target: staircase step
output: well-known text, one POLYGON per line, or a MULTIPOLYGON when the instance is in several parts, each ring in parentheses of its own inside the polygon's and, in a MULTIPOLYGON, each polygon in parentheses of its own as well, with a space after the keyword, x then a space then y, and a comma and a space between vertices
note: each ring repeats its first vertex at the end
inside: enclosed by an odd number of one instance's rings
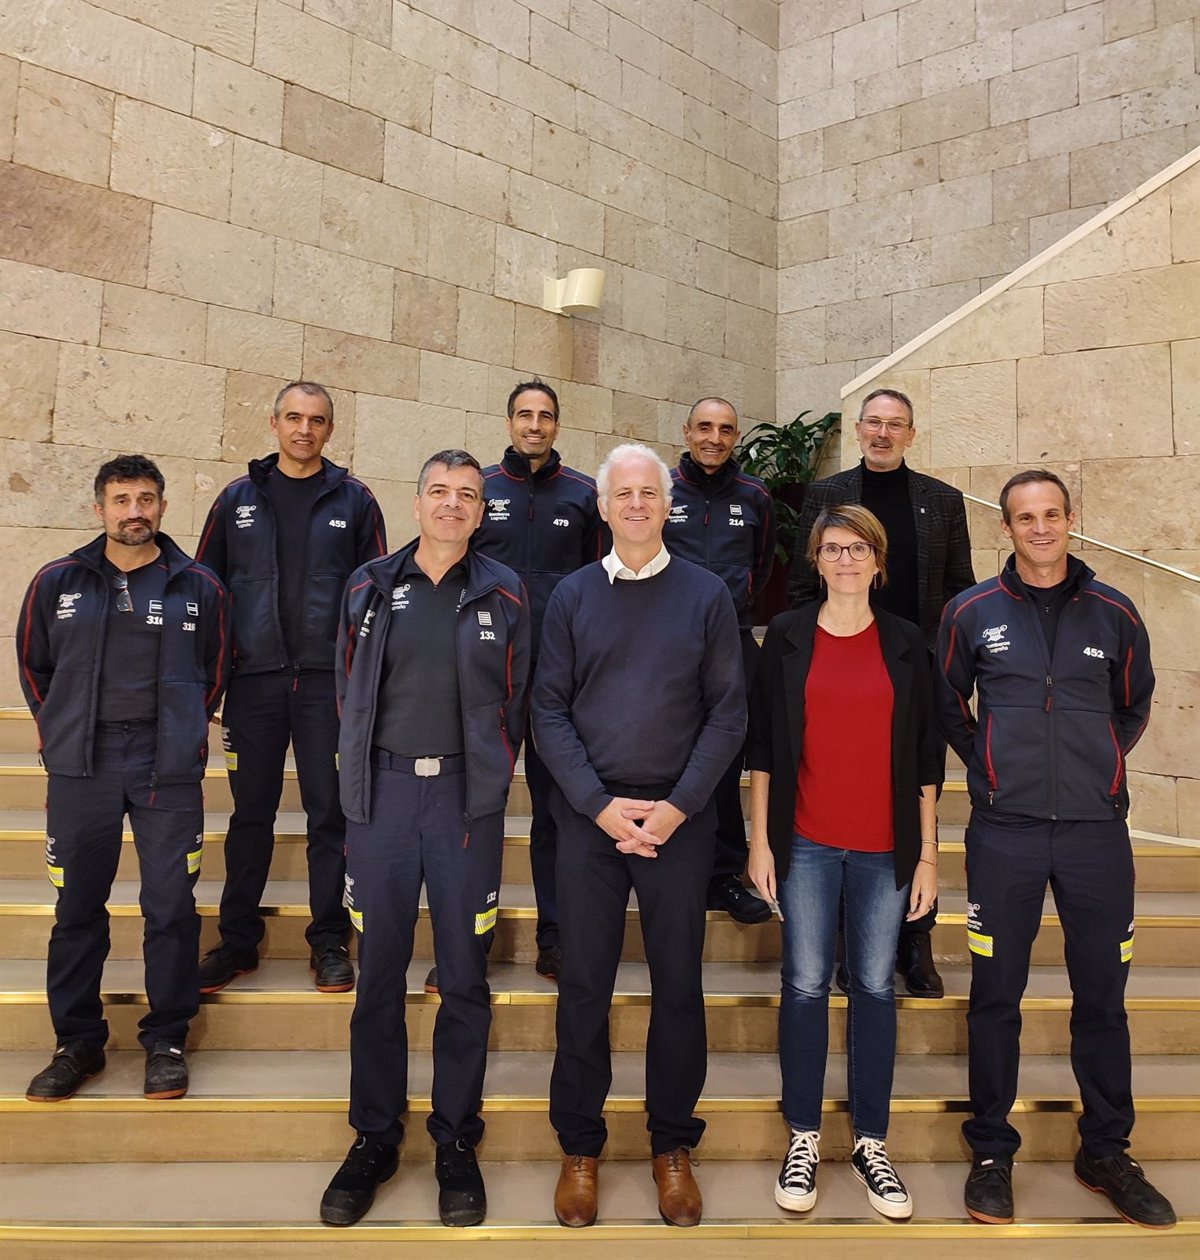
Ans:
MULTIPOLYGON (((311 974, 302 960, 268 959, 254 973, 240 977, 221 992, 204 996, 189 1041, 194 1047, 208 1049, 345 1049, 349 1044, 349 1017, 355 993, 319 994, 312 985, 311 974)), ((710 1051, 774 1051, 777 1046, 779 963, 706 963, 704 980, 710 1051)), ((1132 969, 1126 997, 1133 1043, 1138 1054, 1189 1054, 1200 1050, 1200 969, 1140 967, 1132 969)), ((557 989, 526 964, 495 963, 489 969, 493 1009, 491 1047, 495 1050, 543 1050, 553 1048, 557 989)), ((899 1052, 955 1054, 965 1049, 969 966, 943 967, 947 996, 939 1001, 910 998, 897 983, 899 1052)), ((45 963, 41 960, 0 961, 1 1050, 44 1050, 52 1044, 53 1034, 45 1001, 45 963)), ((1067 1044, 1071 998, 1064 967, 1033 968, 1022 1008, 1025 1053, 1053 1053, 1067 1044)), ((141 961, 124 960, 107 963, 102 988, 114 1048, 136 1048, 137 1022, 147 1010, 141 961)), ((648 969, 644 963, 626 962, 619 966, 610 1029, 613 1048, 622 1051, 644 1048, 650 1010, 648 969)), ((409 1045, 428 1050, 439 1000, 423 991, 428 960, 413 962, 406 977, 409 1045)), ((846 998, 836 991, 831 996, 830 1039, 833 1050, 844 1049, 846 998)))
MULTIPOLYGON (((191 1087, 188 1097, 168 1103, 149 1103, 140 1095, 144 1056, 138 1051, 114 1051, 106 1071, 65 1104, 25 1102, 24 1087, 47 1060, 44 1051, 0 1051, 0 1153, 0 1160, 20 1154, 21 1163, 196 1158, 236 1151, 245 1159, 334 1159, 345 1153, 349 1057, 346 1051, 196 1051, 189 1056, 191 1087)), ((787 1131, 779 1114, 779 1064, 775 1054, 710 1054, 707 1083, 697 1110, 709 1123, 704 1146, 714 1158, 764 1159, 774 1155, 787 1131)), ((897 1057, 889 1147, 895 1159, 948 1160, 962 1158, 960 1126, 966 1107, 966 1056, 907 1055, 897 1057)), ((483 1112, 489 1124, 486 1155, 492 1158, 554 1159, 558 1147, 547 1120, 547 1088, 553 1056, 548 1050, 490 1054, 483 1112)), ((1138 1113, 1138 1151, 1143 1158, 1192 1158, 1195 1118, 1200 1112, 1196 1056, 1140 1056, 1134 1061, 1133 1084, 1138 1113)), ((1067 1056, 1024 1056, 1014 1113, 1030 1158, 1068 1158, 1077 1142, 1078 1091, 1067 1056)), ((613 1158, 639 1158, 646 1148, 642 1053, 613 1055, 613 1086, 606 1109, 613 1158)), ((846 1155, 851 1143, 845 1099, 845 1056, 830 1055, 823 1112, 830 1118, 822 1149, 831 1156, 846 1155)), ((415 1137, 430 1110, 431 1055, 410 1052, 410 1131, 415 1137)), ((405 1159, 426 1158, 422 1141, 406 1144, 405 1159)))
MULTIPOLYGON (((910 1164, 900 1167, 916 1208, 911 1222, 888 1222, 867 1207, 863 1189, 845 1162, 822 1162, 817 1206, 807 1215, 785 1213, 772 1200, 778 1160, 726 1161, 707 1158, 701 1146, 695 1171, 704 1196, 705 1221, 681 1238, 661 1224, 648 1167, 641 1159, 603 1162, 600 1171, 600 1220, 588 1230, 568 1231, 556 1225, 551 1208, 558 1162, 481 1162, 488 1194, 489 1221, 467 1235, 438 1225, 433 1170, 407 1166, 381 1190, 361 1226, 334 1234, 316 1221, 318 1202, 338 1162, 220 1163, 114 1163, 97 1166, 14 1164, 4 1168, 12 1202, 0 1224, 0 1243, 64 1248, 52 1254, 128 1258, 131 1243, 156 1244, 171 1257, 227 1254, 220 1245, 238 1245, 238 1256, 383 1255, 382 1247, 408 1242, 448 1251, 486 1242, 488 1257, 528 1256, 530 1242, 569 1248, 572 1255, 614 1254, 634 1243, 638 1255, 687 1253, 721 1257, 795 1255, 806 1239, 830 1256, 900 1255, 918 1238, 923 1255, 981 1255, 991 1244, 1007 1255, 1032 1255, 1013 1239, 1026 1238, 1042 1255, 1067 1256, 1052 1240, 1076 1240, 1093 1256, 1128 1254, 1184 1255, 1200 1233, 1200 1163, 1185 1161, 1146 1162, 1146 1174, 1173 1202, 1181 1222, 1171 1234, 1152 1235, 1121 1222, 1106 1201, 1077 1184, 1069 1163, 1019 1162, 1013 1178, 1019 1216, 1014 1226, 984 1228, 965 1219, 962 1205, 964 1163, 910 1164)), ((49 1251, 26 1250, 22 1256, 51 1255, 49 1251)))
MULTIPOLYGON (((1143 891, 1200 892, 1200 843, 1140 833, 1133 840, 1138 888, 1143 891)), ((45 877, 45 810, 0 810, 0 879, 40 879, 45 877)), ((301 880, 307 878, 305 816, 301 813, 281 813, 276 821, 272 876, 275 880, 301 880)), ((532 881, 529 863, 530 816, 510 813, 505 822, 504 880, 510 884, 528 884, 532 881)), ((225 871, 224 844, 230 814, 209 809, 206 813, 202 870, 206 880, 224 880, 225 871)), ((965 889, 963 826, 945 825, 940 827, 941 840, 940 883, 944 889, 965 889)), ((117 878, 132 880, 138 878, 138 864, 131 831, 126 827, 117 878)))
MULTIPOLYGON (((1200 929, 1200 894, 1138 891, 1136 899, 1137 932, 1134 956, 1138 962, 1169 966, 1194 964, 1200 929)), ((44 958, 54 903, 52 886, 44 879, 10 880, 0 880, 0 958, 44 958)), ((298 881, 268 881, 262 903, 267 932, 264 952, 275 957, 308 958, 303 932, 309 916, 306 884, 298 881)), ((709 911, 705 959, 762 961, 780 957, 778 920, 756 925, 735 924, 725 912, 709 911)), ((531 885, 504 885, 500 890, 495 961, 531 961, 536 955, 534 936, 536 913, 531 885)), ((142 925, 135 881, 115 882, 109 902, 112 919, 112 958, 141 957, 142 925)), ((961 890, 947 890, 940 899, 937 954, 949 962, 967 962, 965 896, 961 890)), ((1062 930, 1048 893, 1041 928, 1032 953, 1034 965, 1056 965, 1063 957, 1062 930)), ((196 898, 201 917, 204 948, 215 944, 221 884, 203 879, 196 885, 196 898)), ((414 957, 432 958, 432 939, 428 911, 423 906, 418 921, 414 957)), ((640 931, 627 931, 623 957, 631 960, 644 958, 640 931)), ((626 926, 639 920, 635 900, 631 900, 626 926)))

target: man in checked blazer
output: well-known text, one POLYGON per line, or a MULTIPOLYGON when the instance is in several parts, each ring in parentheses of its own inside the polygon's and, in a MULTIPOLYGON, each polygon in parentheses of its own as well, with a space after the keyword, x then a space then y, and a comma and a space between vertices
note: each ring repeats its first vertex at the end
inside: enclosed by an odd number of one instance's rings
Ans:
MULTIPOLYGON (((792 608, 821 596, 819 576, 806 558, 808 536, 820 510, 845 503, 863 504, 879 518, 889 536, 888 584, 872 595, 882 607, 919 625, 932 653, 943 609, 953 596, 975 584, 963 495, 956 487, 909 468, 904 458, 916 435, 911 399, 897 390, 881 388, 866 395, 854 430, 863 456, 857 465, 809 485, 800 519, 789 588, 792 608)), ((945 990, 933 960, 930 933, 936 922, 936 903, 928 914, 901 927, 896 967, 904 976, 908 992, 915 997, 940 998, 945 990)))

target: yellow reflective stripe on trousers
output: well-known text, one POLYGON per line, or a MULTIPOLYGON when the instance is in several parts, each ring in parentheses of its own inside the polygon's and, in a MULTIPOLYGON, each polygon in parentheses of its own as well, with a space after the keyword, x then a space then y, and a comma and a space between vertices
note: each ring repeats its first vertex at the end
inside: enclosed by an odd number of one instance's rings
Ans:
POLYGON ((482 935, 494 928, 497 920, 497 908, 493 907, 485 912, 475 916, 475 935, 482 935))
POLYGON ((201 869, 202 847, 187 853, 187 871, 189 875, 198 873, 201 869))
POLYGON ((236 772, 238 768, 238 752, 226 750, 224 754, 225 762, 227 771, 232 771, 236 772))
POLYGON ((1134 938, 1131 935, 1130 939, 1120 942, 1120 959, 1122 963, 1130 963, 1132 959, 1134 938))
POLYGON ((352 925, 360 934, 364 931, 363 922, 363 912, 352 908, 349 911, 349 917, 352 925))
POLYGON ((969 951, 980 956, 987 957, 993 957, 993 937, 969 930, 967 934, 969 951))
POLYGON ((47 872, 48 878, 52 885, 57 888, 62 888, 64 884, 64 874, 63 867, 47 865, 47 872))

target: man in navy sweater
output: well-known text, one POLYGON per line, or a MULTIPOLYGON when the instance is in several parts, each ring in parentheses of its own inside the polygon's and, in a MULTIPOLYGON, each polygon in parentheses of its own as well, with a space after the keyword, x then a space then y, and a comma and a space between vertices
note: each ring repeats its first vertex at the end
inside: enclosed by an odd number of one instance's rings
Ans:
POLYGON ((670 556, 661 541, 671 499, 670 473, 662 459, 646 445, 625 444, 611 451, 597 477, 600 513, 612 532, 615 547, 600 563, 588 565, 559 582, 546 610, 533 701, 533 731, 557 786, 551 803, 559 830, 557 883, 563 956, 557 1013, 557 1050, 550 1088, 550 1116, 565 1154, 554 1201, 556 1216, 564 1226, 590 1226, 597 1215, 597 1161, 607 1137, 602 1111, 611 1081, 608 1021, 630 890, 636 890, 646 955, 654 979, 646 1061, 646 1095, 660 1213, 670 1225, 696 1225, 701 1217, 701 1196, 691 1173, 689 1150, 699 1142, 705 1124, 693 1114, 706 1075, 706 1031, 701 969, 707 890, 714 855, 716 814, 711 791, 745 740, 745 696, 736 613, 724 582, 703 568, 670 556))
MULTIPOLYGON (((740 643, 746 686, 749 693, 759 650, 752 631, 751 602, 768 578, 774 563, 775 516, 770 493, 763 481, 742 472, 732 455, 740 435, 738 415, 731 403, 719 397, 705 397, 694 404, 681 431, 687 448, 673 474, 672 502, 664 539, 670 553, 698 564, 721 576, 729 589, 739 616, 740 643)), ((713 792, 718 816, 716 855, 708 892, 708 907, 727 911, 739 923, 765 922, 772 915, 768 905, 740 881, 747 861, 747 842, 740 795, 740 782, 744 759, 740 749, 713 792)))

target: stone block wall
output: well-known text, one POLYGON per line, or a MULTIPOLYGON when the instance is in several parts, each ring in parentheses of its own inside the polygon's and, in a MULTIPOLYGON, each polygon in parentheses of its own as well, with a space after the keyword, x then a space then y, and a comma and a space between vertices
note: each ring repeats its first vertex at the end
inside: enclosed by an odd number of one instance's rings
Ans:
MULTIPOLYGON (((1154 181, 1125 200, 1124 208, 1017 277, 1012 285, 852 383, 842 403, 854 415, 866 393, 885 384, 903 390, 914 400, 918 427, 911 463, 994 505, 1004 481, 1021 467, 1047 467, 1061 475, 1071 490, 1080 533, 1189 572, 1200 573, 1200 452, 1195 431, 1200 405, 1200 148, 1179 163, 1174 177, 1154 181)), ((1130 595, 1149 627, 1157 686, 1150 724, 1129 762, 1134 827, 1165 834, 1200 835, 1200 675, 1195 648, 1200 611, 1200 585, 1084 543, 1079 554, 1105 580, 1130 595)), ((993 574, 1008 556, 998 512, 971 504, 969 520, 977 578, 993 574)), ((843 459, 858 456, 849 434, 843 439, 843 459)))
POLYGON ((1200 143, 1200 0, 781 0, 779 52, 779 412, 787 415, 809 406, 819 414, 835 404, 841 386, 1200 143))
POLYGON ((748 423, 775 417, 778 0, 25 0, 0 6, 0 452, 6 492, 0 500, 0 549, 13 593, 0 607, 0 704, 20 704, 12 646, 18 593, 36 566, 93 535, 90 483, 97 465, 115 451, 141 450, 159 459, 168 481, 167 529, 190 546, 216 491, 270 446, 266 416, 278 386, 302 373, 334 388, 337 427, 329 454, 354 466, 379 495, 395 542, 410 536, 412 482, 425 455, 442 446, 465 445, 488 463, 504 448, 503 402, 516 379, 538 373, 560 388, 563 457, 589 471, 613 443, 631 437, 654 442, 671 459, 687 403, 710 391, 734 399, 748 423), (543 277, 581 266, 603 266, 609 283, 599 315, 571 319, 541 311, 543 277))

